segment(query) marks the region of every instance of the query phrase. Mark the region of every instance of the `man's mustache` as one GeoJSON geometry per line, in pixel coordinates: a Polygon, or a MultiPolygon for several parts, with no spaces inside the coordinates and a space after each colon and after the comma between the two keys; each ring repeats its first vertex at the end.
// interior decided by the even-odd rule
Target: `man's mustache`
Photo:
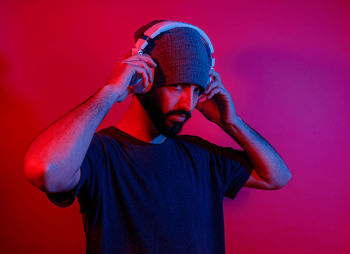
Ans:
{"type": "Polygon", "coordinates": [[[191,113],[187,111],[183,110],[174,110],[172,111],[168,111],[170,112],[166,113],[164,117],[166,118],[167,117],[173,115],[185,115],[186,119],[186,121],[191,118],[191,113]]]}

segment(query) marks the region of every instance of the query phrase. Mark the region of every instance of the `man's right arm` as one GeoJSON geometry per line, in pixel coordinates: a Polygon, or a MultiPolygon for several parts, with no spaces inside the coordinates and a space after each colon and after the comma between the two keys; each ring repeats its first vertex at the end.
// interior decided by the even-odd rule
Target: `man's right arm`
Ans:
{"type": "Polygon", "coordinates": [[[115,67],[109,82],[87,100],[69,112],[52,124],[37,137],[31,144],[26,153],[24,165],[25,173],[30,182],[42,190],[49,193],[58,192],[65,192],[74,188],[78,183],[80,179],[80,168],[93,136],[100,123],[111,108],[116,102],[122,102],[130,92],[129,85],[134,74],[139,73],[143,78],[144,91],[148,91],[153,81],[153,74],[151,68],[156,66],[155,62],[147,55],[135,55],[118,62],[115,67]]]}

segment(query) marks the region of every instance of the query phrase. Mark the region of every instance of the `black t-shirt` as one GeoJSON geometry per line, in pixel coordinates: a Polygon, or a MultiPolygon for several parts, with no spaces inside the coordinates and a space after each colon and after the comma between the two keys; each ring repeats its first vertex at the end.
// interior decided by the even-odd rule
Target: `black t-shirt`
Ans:
{"type": "Polygon", "coordinates": [[[171,253],[210,253],[214,254],[225,253],[223,210],[223,196],[233,199],[249,177],[252,169],[246,154],[242,151],[218,146],[195,136],[181,135],[175,138],[168,138],[163,144],[152,144],[141,141],[114,127],[110,127],[97,132],[94,136],[81,167],[81,178],[77,186],[71,192],[47,194],[51,201],[60,206],[65,207],[72,204],[77,195],[80,205],[80,210],[82,214],[87,242],[87,253],[129,254],[140,253],[144,254],[171,253]]]}

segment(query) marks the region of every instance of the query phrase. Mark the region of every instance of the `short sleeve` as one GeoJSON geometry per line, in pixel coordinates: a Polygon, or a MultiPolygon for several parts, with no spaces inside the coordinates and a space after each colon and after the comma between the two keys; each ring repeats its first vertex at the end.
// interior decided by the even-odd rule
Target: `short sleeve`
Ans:
{"type": "Polygon", "coordinates": [[[234,199],[237,194],[242,187],[248,179],[251,174],[253,168],[251,163],[245,151],[234,149],[230,147],[224,147],[205,141],[207,146],[209,146],[209,149],[211,156],[212,165],[215,165],[217,171],[221,179],[221,186],[223,194],[230,199],[234,199]]]}
{"type": "Polygon", "coordinates": [[[96,134],[95,134],[90,144],[81,166],[81,176],[79,181],[77,185],[71,190],[67,192],[51,193],[45,193],[51,202],[60,207],[67,207],[71,205],[74,201],[78,194],[92,188],[93,186],[95,175],[96,170],[101,164],[103,153],[101,138],[96,134]]]}
{"type": "MultiPolygon", "coordinates": [[[[251,174],[253,168],[251,163],[245,151],[234,149],[230,147],[223,147],[212,143],[201,138],[197,136],[181,135],[181,138],[203,149],[208,154],[209,162],[210,167],[214,169],[217,175],[216,179],[220,179],[219,181],[220,190],[224,196],[234,199],[238,192],[243,186],[248,179],[251,174]]],[[[203,158],[207,157],[204,154],[203,158]]]]}
{"type": "Polygon", "coordinates": [[[238,192],[243,186],[248,179],[251,174],[253,167],[245,151],[239,150],[234,149],[230,147],[224,147],[213,144],[209,142],[208,143],[212,152],[217,170],[221,178],[223,191],[224,196],[234,200],[238,192]]]}
{"type": "Polygon", "coordinates": [[[223,195],[233,200],[237,194],[246,182],[250,176],[252,171],[252,166],[247,155],[244,151],[236,150],[228,148],[224,148],[229,150],[226,153],[230,154],[225,158],[225,169],[228,171],[227,175],[227,179],[225,179],[225,191],[223,195]]]}

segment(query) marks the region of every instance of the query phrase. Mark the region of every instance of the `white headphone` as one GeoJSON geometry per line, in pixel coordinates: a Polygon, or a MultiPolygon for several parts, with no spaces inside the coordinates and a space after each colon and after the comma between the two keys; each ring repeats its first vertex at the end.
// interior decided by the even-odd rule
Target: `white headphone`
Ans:
{"type": "Polygon", "coordinates": [[[193,25],[186,23],[178,21],[163,21],[153,25],[144,32],[144,36],[138,39],[136,43],[134,48],[132,50],[132,55],[138,54],[142,55],[144,52],[144,50],[148,44],[149,41],[155,38],[159,34],[172,29],[180,27],[186,27],[191,28],[199,32],[206,45],[207,45],[210,50],[211,58],[211,62],[210,69],[214,69],[213,68],[215,64],[215,60],[213,57],[214,50],[210,40],[206,34],[199,28],[193,25]]]}

